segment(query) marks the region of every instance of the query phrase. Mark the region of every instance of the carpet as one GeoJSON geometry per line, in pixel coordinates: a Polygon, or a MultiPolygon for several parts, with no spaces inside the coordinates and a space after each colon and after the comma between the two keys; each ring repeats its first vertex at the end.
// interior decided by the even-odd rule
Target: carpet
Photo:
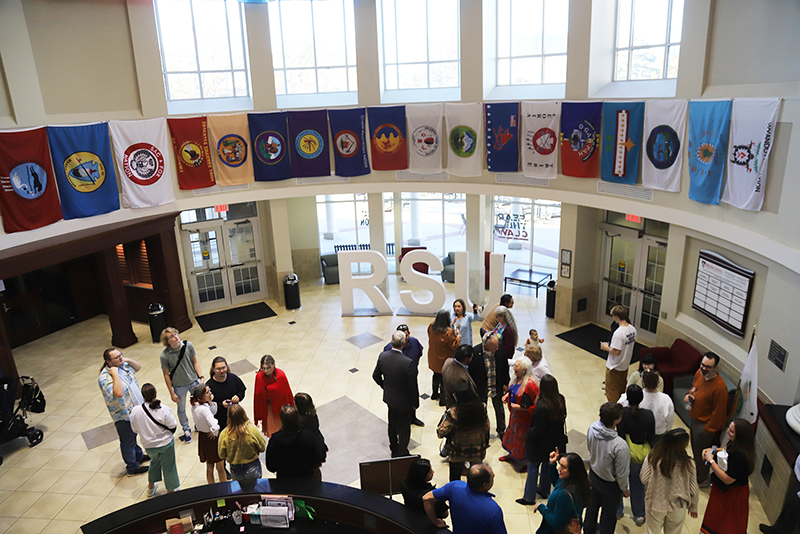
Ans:
{"type": "MultiPolygon", "coordinates": [[[[600,342],[609,342],[611,337],[610,331],[594,324],[588,324],[555,336],[605,360],[607,359],[608,353],[600,349],[600,342]]],[[[644,346],[636,341],[631,362],[631,363],[639,362],[639,352],[644,346]]]]}
{"type": "Polygon", "coordinates": [[[264,302],[254,304],[195,317],[198,324],[204,332],[215,330],[262,319],[277,316],[277,314],[264,302]]]}

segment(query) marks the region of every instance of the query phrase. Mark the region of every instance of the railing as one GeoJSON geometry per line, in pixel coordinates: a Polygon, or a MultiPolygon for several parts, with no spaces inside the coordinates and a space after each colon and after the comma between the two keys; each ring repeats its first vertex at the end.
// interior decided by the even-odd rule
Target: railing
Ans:
{"type": "MultiPolygon", "coordinates": [[[[370,250],[370,244],[346,244],[342,245],[334,245],[334,252],[337,253],[341,251],[370,250]]],[[[386,243],[386,252],[387,256],[393,256],[395,253],[395,243],[386,243]]]]}

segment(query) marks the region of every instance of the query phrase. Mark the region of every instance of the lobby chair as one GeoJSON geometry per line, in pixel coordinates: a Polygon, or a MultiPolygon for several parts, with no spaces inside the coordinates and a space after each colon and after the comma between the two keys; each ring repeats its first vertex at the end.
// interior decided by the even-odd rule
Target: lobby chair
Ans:
{"type": "Polygon", "coordinates": [[[640,351],[640,358],[647,354],[651,354],[655,357],[660,375],[664,378],[664,393],[672,395],[674,387],[673,383],[675,378],[684,375],[693,375],[697,370],[702,359],[702,354],[683,339],[676,339],[673,343],[671,347],[643,347],[640,351]]]}
{"type": "Polygon", "coordinates": [[[443,266],[441,273],[442,281],[444,282],[455,283],[455,252],[449,252],[447,256],[442,260],[443,266]]]}
{"type": "MultiPolygon", "coordinates": [[[[398,260],[398,273],[399,271],[399,266],[402,262],[404,255],[413,250],[427,250],[427,247],[423,246],[410,246],[408,247],[401,247],[401,254],[398,260]]],[[[428,274],[428,264],[419,262],[413,264],[412,268],[416,271],[424,274],[428,274]]]]}
{"type": "Polygon", "coordinates": [[[323,276],[327,285],[339,284],[339,277],[338,254],[327,254],[320,256],[323,276]]]}

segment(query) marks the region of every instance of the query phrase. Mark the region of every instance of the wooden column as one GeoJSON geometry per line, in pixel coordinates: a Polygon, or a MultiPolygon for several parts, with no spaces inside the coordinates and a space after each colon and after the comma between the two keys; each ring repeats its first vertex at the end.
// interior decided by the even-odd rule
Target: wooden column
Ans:
{"type": "Polygon", "coordinates": [[[178,253],[174,227],[162,229],[159,233],[146,239],[151,272],[153,279],[154,289],[164,295],[164,303],[168,324],[182,332],[192,327],[186,303],[186,298],[178,253]]]}
{"type": "Polygon", "coordinates": [[[122,348],[132,345],[138,341],[131,324],[131,319],[116,250],[115,248],[107,248],[95,254],[98,270],[99,279],[102,290],[104,306],[109,319],[112,332],[111,345],[122,348]]]}

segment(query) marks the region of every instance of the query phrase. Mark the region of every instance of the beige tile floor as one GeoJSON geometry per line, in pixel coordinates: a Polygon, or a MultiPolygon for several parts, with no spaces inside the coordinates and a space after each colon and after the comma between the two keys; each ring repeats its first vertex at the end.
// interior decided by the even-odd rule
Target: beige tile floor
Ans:
{"type": "MultiPolygon", "coordinates": [[[[107,316],[99,316],[14,350],[19,373],[37,378],[47,398],[47,413],[32,416],[29,421],[46,432],[42,444],[30,449],[23,439],[0,446],[4,461],[0,469],[0,534],[79,533],[81,524],[146,498],[146,476],[127,477],[116,441],[88,451],[79,432],[111,422],[97,385],[103,350],[111,343],[107,316]]],[[[262,355],[270,352],[287,375],[294,391],[307,391],[319,406],[345,395],[385,420],[386,408],[370,375],[377,356],[398,324],[408,323],[414,336],[427,345],[426,328],[431,319],[419,317],[386,317],[342,318],[338,286],[326,286],[314,282],[301,285],[302,309],[290,312],[267,300],[279,316],[206,333],[195,326],[181,335],[194,343],[202,367],[206,368],[215,356],[225,356],[230,362],[247,359],[257,366],[262,355]],[[360,350],[344,339],[370,331],[384,341],[360,350]],[[348,372],[355,366],[359,373],[348,372]]],[[[536,328],[545,340],[543,350],[567,400],[569,428],[583,433],[597,417],[597,409],[605,400],[602,386],[604,361],[554,337],[565,329],[544,317],[545,292],[537,298],[526,288],[514,288],[515,302],[513,312],[523,339],[530,328],[536,328]]],[[[494,492],[503,509],[508,530],[517,534],[534,534],[542,516],[513,502],[522,495],[525,478],[497,459],[502,453],[498,440],[493,436],[487,459],[497,473],[494,492]]],[[[433,431],[441,412],[436,401],[422,401],[418,414],[426,423],[426,428],[412,427],[412,438],[421,444],[416,452],[434,461],[436,485],[447,483],[447,467],[437,459],[439,441],[433,431]]],[[[155,384],[164,398],[164,385],[158,362],[160,347],[151,343],[147,324],[133,324],[140,342],[124,350],[125,356],[138,360],[143,366],[138,382],[155,384]]],[[[198,462],[196,445],[178,445],[178,466],[183,488],[205,484],[205,466],[198,462]]],[[[758,532],[758,523],[767,521],[758,498],[751,496],[749,532],[758,532]]],[[[397,278],[390,276],[389,299],[396,310],[400,308],[398,290],[409,288],[397,278]]],[[[688,518],[684,532],[697,533],[709,490],[702,490],[699,519],[688,518]]],[[[625,518],[617,524],[617,532],[644,532],[633,524],[628,505],[625,518]]],[[[430,393],[430,372],[425,364],[420,365],[420,391],[430,393]]],[[[253,374],[242,377],[251,390],[254,380],[253,374]]],[[[449,305],[453,301],[452,284],[447,284],[449,305]]],[[[250,409],[252,395],[243,404],[250,409]]],[[[479,323],[474,323],[476,340],[479,323]]]]}

